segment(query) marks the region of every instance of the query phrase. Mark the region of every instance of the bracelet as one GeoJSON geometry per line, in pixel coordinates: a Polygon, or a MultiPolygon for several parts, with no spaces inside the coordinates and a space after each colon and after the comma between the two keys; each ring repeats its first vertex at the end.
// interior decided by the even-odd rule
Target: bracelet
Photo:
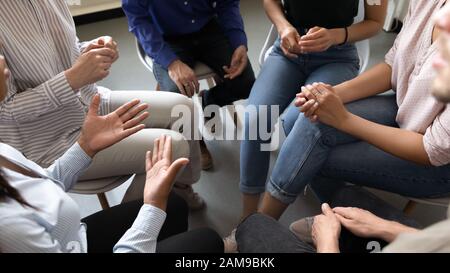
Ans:
{"type": "Polygon", "coordinates": [[[343,28],[345,29],[345,37],[344,42],[338,45],[339,46],[345,45],[348,41],[349,32],[348,31],[348,27],[343,28]]]}

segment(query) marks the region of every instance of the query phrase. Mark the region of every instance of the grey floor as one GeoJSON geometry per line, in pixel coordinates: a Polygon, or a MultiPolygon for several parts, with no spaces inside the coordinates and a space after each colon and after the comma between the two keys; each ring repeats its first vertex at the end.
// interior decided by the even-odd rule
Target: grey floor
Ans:
{"type": "MultiPolygon", "coordinates": [[[[238,189],[239,179],[239,141],[211,141],[208,145],[213,155],[215,166],[213,171],[203,172],[200,182],[195,185],[195,189],[204,197],[207,203],[207,208],[200,212],[191,213],[190,224],[191,228],[208,226],[217,230],[222,236],[226,235],[235,227],[238,222],[241,209],[240,194],[238,189]]],[[[125,17],[82,26],[78,27],[78,34],[81,40],[89,40],[102,35],[111,35],[119,42],[121,58],[114,66],[109,77],[105,80],[101,84],[113,90],[152,90],[156,85],[153,75],[140,63],[137,57],[134,37],[127,31],[127,23],[125,17]]],[[[259,73],[258,59],[260,51],[270,27],[269,23],[262,8],[262,1],[256,0],[241,1],[241,7],[249,40],[249,55],[256,72],[259,73]]],[[[297,202],[290,207],[281,220],[286,225],[297,219],[318,213],[319,204],[310,192],[298,198],[297,202]]],[[[381,61],[395,39],[395,35],[383,32],[371,41],[372,49],[370,63],[372,65],[381,61]]],[[[431,224],[445,217],[446,209],[429,206],[421,205],[415,210],[413,215],[418,221],[425,225],[431,224]]],[[[82,215],[86,216],[101,209],[95,196],[72,195],[82,208],[82,215]]],[[[123,186],[107,194],[108,198],[113,205],[119,203],[128,184],[124,184],[123,186]]],[[[405,205],[406,200],[398,196],[380,192],[376,192],[389,202],[400,208],[405,205]]],[[[272,164],[276,156],[274,152],[272,159],[272,164]]]]}

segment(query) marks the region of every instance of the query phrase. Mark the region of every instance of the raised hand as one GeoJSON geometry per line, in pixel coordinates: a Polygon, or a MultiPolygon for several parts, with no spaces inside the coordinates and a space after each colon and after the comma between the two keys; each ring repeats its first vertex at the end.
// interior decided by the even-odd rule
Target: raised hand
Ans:
{"type": "Polygon", "coordinates": [[[172,140],[170,136],[163,136],[155,140],[154,147],[152,152],[147,152],[146,159],[146,170],[147,174],[144,192],[144,203],[157,207],[163,210],[165,210],[167,206],[167,201],[177,175],[182,168],[190,162],[187,158],[181,158],[172,163],[172,140]]]}
{"type": "Polygon", "coordinates": [[[102,150],[107,148],[145,128],[145,124],[140,124],[149,116],[149,112],[142,112],[148,108],[148,104],[140,104],[140,100],[134,100],[125,104],[113,112],[105,116],[99,116],[98,114],[100,103],[100,95],[98,94],[94,96],[84,123],[80,137],[78,141],[80,145],[89,156],[93,157],[102,150]]]}

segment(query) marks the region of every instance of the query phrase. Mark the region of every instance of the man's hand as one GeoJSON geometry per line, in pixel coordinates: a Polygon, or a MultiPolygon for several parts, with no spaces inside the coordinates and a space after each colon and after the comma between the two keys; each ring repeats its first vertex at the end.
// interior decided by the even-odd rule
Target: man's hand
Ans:
{"type": "Polygon", "coordinates": [[[147,174],[144,192],[144,203],[157,207],[165,211],[167,206],[167,201],[175,179],[178,173],[183,167],[189,163],[189,159],[183,158],[179,159],[172,163],[172,140],[170,136],[163,136],[155,140],[154,145],[153,152],[147,152],[146,159],[146,170],[147,174]]]}
{"type": "Polygon", "coordinates": [[[187,65],[179,60],[175,60],[177,61],[172,62],[168,68],[168,72],[170,77],[175,83],[182,94],[188,97],[192,97],[196,93],[199,91],[199,82],[193,70],[187,65]]]}
{"type": "Polygon", "coordinates": [[[82,53],[86,53],[92,50],[93,49],[104,48],[108,48],[114,51],[115,53],[112,62],[114,63],[119,57],[119,51],[117,42],[113,40],[113,38],[109,36],[102,36],[90,42],[88,46],[86,47],[82,53]]]}
{"type": "Polygon", "coordinates": [[[409,232],[413,232],[417,231],[414,229],[395,222],[383,219],[365,210],[357,208],[345,208],[339,207],[333,209],[341,224],[356,236],[364,238],[379,238],[384,240],[387,242],[392,242],[400,233],[409,232]]]}
{"type": "Polygon", "coordinates": [[[114,50],[107,48],[97,48],[82,54],[73,66],[69,69],[64,72],[68,81],[73,90],[77,90],[89,84],[93,84],[105,78],[109,75],[109,69],[111,68],[115,55],[114,50]]]}
{"type": "Polygon", "coordinates": [[[107,148],[145,128],[145,125],[141,124],[150,114],[147,112],[141,113],[148,108],[148,104],[140,104],[140,100],[134,100],[122,106],[115,111],[105,116],[99,116],[98,113],[100,105],[100,95],[98,94],[94,96],[92,101],[82,129],[82,131],[78,142],[82,149],[92,158],[100,151],[107,148]]]}
{"type": "Polygon", "coordinates": [[[328,204],[322,204],[322,210],[323,214],[315,217],[314,222],[312,228],[312,234],[313,240],[316,246],[318,253],[339,253],[339,239],[341,231],[341,224],[339,220],[333,211],[328,204]]]}
{"type": "Polygon", "coordinates": [[[231,63],[229,67],[228,66],[224,66],[223,68],[226,73],[225,78],[228,79],[232,80],[241,75],[247,66],[248,65],[248,61],[247,48],[244,46],[240,46],[233,52],[231,63]]]}
{"type": "Polygon", "coordinates": [[[329,29],[318,27],[314,27],[309,30],[307,34],[301,37],[298,44],[302,53],[307,53],[322,52],[328,50],[331,46],[339,44],[344,42],[345,36],[345,29],[329,29]]]}

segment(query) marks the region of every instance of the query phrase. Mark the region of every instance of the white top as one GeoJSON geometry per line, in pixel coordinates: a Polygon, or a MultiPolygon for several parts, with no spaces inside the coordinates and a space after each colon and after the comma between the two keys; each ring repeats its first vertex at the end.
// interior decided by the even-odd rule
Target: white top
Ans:
{"type": "MultiPolygon", "coordinates": [[[[46,253],[63,252],[78,253],[87,251],[86,228],[80,221],[79,207],[66,193],[77,182],[78,178],[89,166],[92,160],[80,147],[77,143],[72,147],[48,169],[43,169],[38,165],[28,160],[18,151],[6,144],[0,143],[0,155],[15,164],[29,171],[39,178],[32,178],[2,167],[7,180],[23,197],[29,204],[40,209],[38,210],[24,206],[10,198],[0,201],[0,250],[5,253],[42,252],[46,253]]],[[[166,217],[166,213],[158,208],[148,205],[143,205],[133,225],[124,235],[114,248],[114,252],[126,252],[153,253],[156,249],[157,238],[166,217]]]]}

